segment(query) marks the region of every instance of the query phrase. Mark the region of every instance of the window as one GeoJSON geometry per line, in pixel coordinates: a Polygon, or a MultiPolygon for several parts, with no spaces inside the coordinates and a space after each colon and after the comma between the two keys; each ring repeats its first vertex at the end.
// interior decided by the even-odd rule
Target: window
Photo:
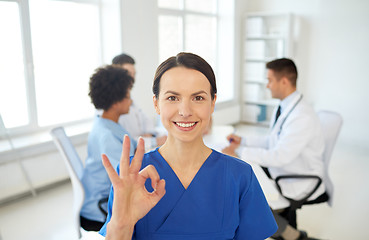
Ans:
{"type": "Polygon", "coordinates": [[[14,127],[29,124],[29,117],[27,113],[27,102],[24,58],[21,33],[21,28],[18,3],[14,2],[0,2],[0,31],[1,33],[0,44],[0,112],[7,127],[14,127]]]}
{"type": "Polygon", "coordinates": [[[224,15],[228,16],[233,14],[233,10],[230,6],[227,10],[231,9],[231,13],[223,14],[219,6],[224,3],[232,6],[233,1],[221,0],[204,0],[200,1],[194,0],[158,0],[158,6],[159,10],[158,21],[159,51],[159,63],[170,57],[182,51],[195,53],[204,58],[213,68],[216,74],[217,78],[218,89],[222,89],[218,94],[217,102],[223,102],[235,99],[234,89],[233,66],[233,59],[223,59],[219,56],[223,56],[225,51],[233,52],[233,39],[230,34],[228,38],[221,35],[225,30],[229,34],[229,29],[233,29],[232,21],[228,21],[229,17],[224,17],[224,15]],[[222,65],[222,69],[218,67],[222,65]]]}
{"type": "Polygon", "coordinates": [[[211,0],[201,1],[201,4],[195,4],[199,1],[187,0],[159,0],[158,5],[161,12],[159,15],[159,61],[161,62],[171,56],[175,55],[181,51],[192,52],[199,55],[209,62],[214,68],[216,65],[217,23],[216,4],[218,0],[211,0]]]}
{"type": "Polygon", "coordinates": [[[37,115],[38,122],[40,126],[46,126],[69,121],[73,121],[91,117],[94,112],[88,96],[88,85],[89,79],[95,68],[101,64],[100,50],[99,15],[98,4],[83,4],[74,2],[62,1],[38,0],[30,0],[30,14],[32,38],[32,46],[33,52],[37,115]]]}
{"type": "MultiPolygon", "coordinates": [[[[104,13],[103,4],[105,0],[67,0],[63,1],[55,0],[0,0],[0,31],[2,36],[0,40],[0,113],[4,121],[5,126],[13,133],[23,133],[35,131],[62,123],[65,124],[78,122],[91,119],[94,113],[94,108],[88,97],[88,82],[95,69],[103,64],[103,58],[112,59],[104,51],[102,43],[109,45],[108,37],[104,36],[107,32],[102,25],[102,20],[104,13]]],[[[120,49],[110,47],[105,48],[116,54],[120,49]]]]}

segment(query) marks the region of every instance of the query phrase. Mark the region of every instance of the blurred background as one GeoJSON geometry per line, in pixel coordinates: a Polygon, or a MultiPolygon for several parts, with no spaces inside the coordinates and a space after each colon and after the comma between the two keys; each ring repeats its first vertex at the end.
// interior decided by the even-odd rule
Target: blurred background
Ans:
{"type": "MultiPolygon", "coordinates": [[[[214,125],[245,125],[259,128],[261,133],[267,131],[266,124],[276,103],[266,88],[265,62],[275,58],[288,57],[294,59],[299,71],[297,88],[316,110],[325,109],[340,113],[344,120],[331,168],[332,176],[340,198],[335,207],[312,210],[301,216],[303,222],[315,229],[319,235],[328,239],[365,239],[364,217],[369,214],[368,202],[369,194],[366,186],[369,155],[369,113],[367,105],[369,101],[369,79],[367,71],[369,60],[369,0],[299,0],[54,0],[0,0],[0,240],[17,239],[17,222],[9,223],[26,216],[36,216],[49,207],[41,208],[35,212],[28,212],[27,205],[12,205],[28,201],[38,203],[41,198],[51,206],[49,212],[58,208],[59,202],[51,203],[56,198],[67,204],[64,209],[72,206],[72,194],[67,170],[48,132],[56,126],[64,126],[82,159],[86,157],[87,136],[95,111],[87,95],[89,78],[97,67],[111,63],[112,57],[124,52],[135,58],[137,74],[135,84],[131,94],[135,101],[156,124],[158,120],[153,108],[151,86],[156,67],[164,60],[182,51],[192,52],[201,56],[211,64],[217,77],[218,97],[213,119],[214,125]],[[322,229],[315,223],[320,221],[319,212],[328,215],[323,225],[330,221],[337,221],[333,228],[322,229]],[[22,209],[18,215],[8,215],[22,209]]],[[[69,232],[68,215],[62,215],[63,222],[47,227],[55,235],[29,235],[29,239],[68,239],[55,237],[69,232]]],[[[30,229],[36,229],[31,225],[54,216],[50,213],[35,222],[31,218],[26,221],[30,229]]]]}

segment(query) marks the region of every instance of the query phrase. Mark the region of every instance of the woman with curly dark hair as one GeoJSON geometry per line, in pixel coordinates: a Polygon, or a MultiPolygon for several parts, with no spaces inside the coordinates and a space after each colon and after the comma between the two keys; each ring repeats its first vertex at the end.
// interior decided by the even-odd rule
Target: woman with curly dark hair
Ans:
{"type": "MultiPolygon", "coordinates": [[[[90,79],[89,86],[89,95],[95,108],[103,110],[102,114],[95,117],[92,129],[88,138],[88,153],[82,178],[82,182],[85,190],[85,199],[80,213],[81,225],[85,230],[92,231],[96,231],[100,229],[105,221],[106,216],[100,208],[106,212],[107,205],[106,201],[99,206],[99,200],[108,198],[111,184],[110,180],[101,162],[101,154],[107,154],[112,165],[116,167],[118,165],[122,148],[122,144],[124,135],[129,133],[118,123],[119,115],[128,113],[131,103],[130,92],[133,85],[133,78],[129,75],[127,71],[121,68],[109,65],[97,69],[90,79]]],[[[130,154],[133,155],[136,147],[136,142],[131,139],[131,149],[130,154]]]]}

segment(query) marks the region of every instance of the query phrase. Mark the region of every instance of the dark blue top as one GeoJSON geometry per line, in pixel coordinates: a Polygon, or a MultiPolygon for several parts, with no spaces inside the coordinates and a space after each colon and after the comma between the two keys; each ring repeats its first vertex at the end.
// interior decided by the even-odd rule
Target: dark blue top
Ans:
{"type": "MultiPolygon", "coordinates": [[[[145,154],[142,164],[142,168],[151,164],[155,167],[159,174],[166,182],[166,193],[156,206],[144,217],[136,223],[133,239],[157,240],[190,239],[194,240],[237,239],[259,240],[270,237],[277,229],[277,225],[256,177],[250,165],[238,159],[225,155],[214,150],[199,170],[186,190],[171,168],[157,149],[145,154]]],[[[109,196],[107,221],[99,233],[104,236],[106,235],[106,226],[111,217],[113,201],[113,188],[109,196]]],[[[151,183],[149,179],[146,184],[147,190],[152,191],[151,183]]]]}

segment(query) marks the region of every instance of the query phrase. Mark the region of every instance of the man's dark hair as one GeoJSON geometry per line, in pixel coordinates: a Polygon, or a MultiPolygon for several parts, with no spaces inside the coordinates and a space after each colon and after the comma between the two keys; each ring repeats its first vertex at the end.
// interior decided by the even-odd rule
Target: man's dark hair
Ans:
{"type": "Polygon", "coordinates": [[[112,59],[112,64],[117,65],[129,64],[133,64],[133,65],[135,64],[135,60],[130,56],[124,53],[121,54],[116,56],[112,59]]]}
{"type": "Polygon", "coordinates": [[[91,101],[94,105],[96,109],[100,109],[107,110],[114,104],[122,100],[127,96],[128,92],[133,86],[133,78],[129,75],[127,71],[119,67],[109,65],[102,67],[95,70],[95,73],[91,77],[89,83],[89,94],[91,101]]]}
{"type": "Polygon", "coordinates": [[[294,86],[296,86],[297,77],[298,75],[297,68],[295,64],[291,59],[285,58],[280,58],[282,59],[277,59],[266,63],[266,68],[274,71],[275,74],[279,81],[282,77],[286,77],[291,83],[294,86]]]}

